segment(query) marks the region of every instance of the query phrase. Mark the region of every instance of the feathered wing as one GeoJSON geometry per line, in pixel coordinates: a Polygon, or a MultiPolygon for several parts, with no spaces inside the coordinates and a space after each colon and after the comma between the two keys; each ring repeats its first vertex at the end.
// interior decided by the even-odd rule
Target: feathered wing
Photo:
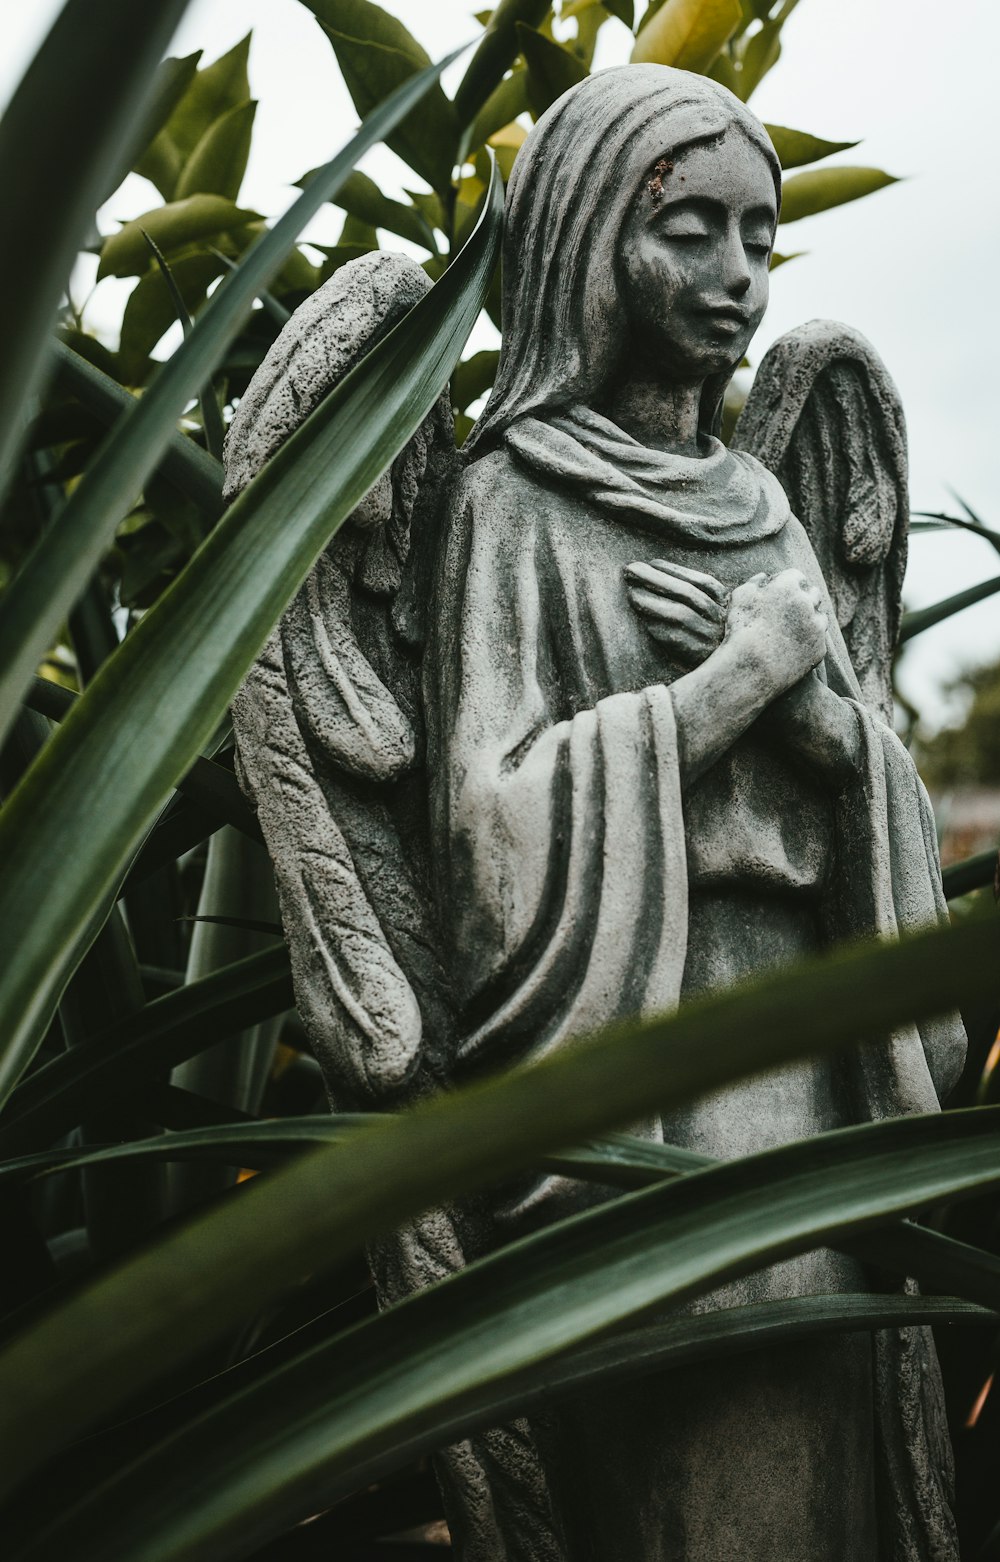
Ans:
{"type": "Polygon", "coordinates": [[[865,700],[889,724],[892,718],[891,663],[899,628],[909,522],[905,425],[899,394],[878,355],[862,335],[841,323],[819,320],[803,325],[779,339],[764,357],[734,433],[733,444],[753,454],[778,477],[818,556],[865,700]]]}
{"type": "MultiPolygon", "coordinates": [[[[255,806],[273,863],[300,1014],[338,1106],[371,1106],[440,1073],[449,1028],[445,984],[433,939],[422,793],[423,726],[418,692],[422,558],[433,550],[433,531],[455,463],[454,424],[445,396],[325,550],[272,635],[233,704],[240,780],[255,806]]],[[[269,351],[238,407],[225,443],[226,499],[231,500],[362,355],[419,299],[430,285],[422,267],[402,256],[377,252],[344,266],[292,316],[269,351]]]]}

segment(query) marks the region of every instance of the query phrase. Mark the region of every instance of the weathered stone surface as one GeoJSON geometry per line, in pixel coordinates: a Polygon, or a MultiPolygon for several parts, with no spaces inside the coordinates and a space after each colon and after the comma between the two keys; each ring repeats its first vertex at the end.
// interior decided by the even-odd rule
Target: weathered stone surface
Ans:
{"type": "MultiPolygon", "coordinates": [[[[476,1071],[567,1045],[575,1035],[624,1016],[661,1010],[850,936],[888,936],[944,915],[932,819],[910,759],[889,728],[888,679],[906,545],[905,438],[897,394],[871,347],[848,328],[818,322],[786,337],[765,359],[730,451],[715,437],[722,395],[764,312],[781,173],[764,129],[743,105],[714,82],[657,66],[632,66],[591,77],[551,107],[522,146],[508,191],[503,346],[495,391],[457,463],[446,406],[438,408],[315,567],[233,708],[243,777],[273,856],[301,1012],[338,1106],[394,1106],[476,1071]]],[[[928,1333],[912,1330],[824,1340],[582,1394],[570,1405],[467,1441],[442,1458],[442,1485],[458,1552],[468,1562],[669,1562],[946,1562],[956,1554],[940,1383],[928,1333]]],[[[853,1122],[934,1109],[958,1076],[965,1041],[949,1017],[835,1063],[810,1063],[737,1086],[633,1130],[727,1159],[853,1122]]],[[[288,324],[244,398],[227,443],[228,493],[236,493],[348,367],[427,286],[414,263],[378,255],[344,268],[288,324]]],[[[432,1212],[371,1253],[379,1294],[389,1302],[609,1192],[532,1176],[457,1208],[432,1212]]],[[[869,1286],[860,1264],[820,1250],[741,1278],[689,1305],[694,1311],[869,1286]]]]}

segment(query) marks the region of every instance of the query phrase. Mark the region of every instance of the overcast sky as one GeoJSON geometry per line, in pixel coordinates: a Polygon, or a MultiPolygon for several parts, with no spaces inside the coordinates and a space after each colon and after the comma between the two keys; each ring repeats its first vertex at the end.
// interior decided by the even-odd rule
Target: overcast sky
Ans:
{"type": "MultiPolygon", "coordinates": [[[[909,427],[913,508],[956,510],[951,486],[991,525],[1000,530],[1000,496],[994,468],[998,443],[996,252],[1000,240],[996,64],[1000,56],[1000,4],[987,0],[803,0],[784,28],[784,56],[752,100],[762,119],[839,140],[860,139],[863,145],[836,160],[882,166],[905,181],[866,200],[784,228],[778,247],[810,252],[774,274],[771,307],[750,352],[756,362],[777,335],[817,315],[843,319],[869,335],[901,389],[909,427]]],[[[193,0],[171,51],[180,55],[202,47],[209,61],[252,29],[251,88],[260,101],[252,159],[241,200],[271,216],[291,199],[290,183],[342,145],[357,121],[330,48],[309,12],[295,0],[193,0]]],[[[939,686],[961,667],[1000,656],[1000,602],[997,596],[921,637],[906,651],[902,681],[907,692],[934,719],[946,713],[939,686]]],[[[906,605],[922,606],[1000,570],[998,558],[984,541],[951,534],[913,537],[906,605]]],[[[476,0],[386,0],[434,58],[477,34],[476,0]]],[[[34,0],[30,6],[5,6],[0,28],[0,102],[4,102],[58,7],[57,0],[34,0]]],[[[152,187],[133,177],[101,216],[106,230],[160,202],[152,187]]],[[[415,181],[390,154],[379,148],[363,165],[386,186],[415,181]]],[[[605,26],[599,64],[622,63],[628,58],[628,34],[613,20],[605,26]]],[[[96,330],[120,316],[114,281],[99,288],[89,313],[96,330]]],[[[316,240],[333,242],[340,221],[329,209],[307,231],[316,240]]]]}

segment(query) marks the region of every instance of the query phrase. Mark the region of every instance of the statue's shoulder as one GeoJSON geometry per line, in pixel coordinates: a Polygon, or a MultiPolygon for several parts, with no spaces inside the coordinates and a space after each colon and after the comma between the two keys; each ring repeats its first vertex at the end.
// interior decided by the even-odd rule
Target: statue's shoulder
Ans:
{"type": "Polygon", "coordinates": [[[466,463],[453,490],[452,509],[454,515],[467,515],[477,524],[487,524],[493,519],[503,518],[506,524],[516,524],[517,516],[537,515],[539,483],[514,457],[506,445],[499,445],[466,463]]]}

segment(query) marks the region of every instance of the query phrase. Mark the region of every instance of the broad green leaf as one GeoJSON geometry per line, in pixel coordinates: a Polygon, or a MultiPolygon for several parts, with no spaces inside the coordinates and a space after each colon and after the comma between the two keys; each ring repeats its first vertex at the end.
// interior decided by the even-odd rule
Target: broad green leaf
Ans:
{"type": "Polygon", "coordinates": [[[154,209],[124,224],[119,232],[106,239],[102,248],[98,276],[141,276],[149,266],[149,251],[144,235],[148,234],[165,254],[169,255],[189,245],[216,240],[220,235],[259,220],[259,214],[237,207],[231,200],[213,194],[196,194],[154,209]]]}
{"type": "Polygon", "coordinates": [[[0,367],[0,498],[5,489],[25,431],[25,408],[31,407],[48,369],[52,326],[76,253],[92,227],[95,211],[119,169],[122,146],[154,95],[158,63],[186,7],[186,0],[152,0],[140,7],[131,0],[68,0],[0,119],[0,188],[3,192],[5,233],[23,238],[0,245],[0,291],[7,313],[0,367]]]}
{"type": "MultiPolygon", "coordinates": [[[[479,115],[511,66],[520,50],[517,29],[520,24],[532,29],[541,25],[550,8],[548,0],[502,0],[490,16],[488,24],[455,95],[454,104],[460,127],[465,128],[479,115]]],[[[473,149],[477,143],[466,138],[463,143],[466,149],[473,149]]]]}
{"type": "MultiPolygon", "coordinates": [[[[325,400],[230,508],[179,578],[137,626],[76,706],[0,815],[0,854],[10,849],[0,887],[0,928],[9,956],[0,972],[0,1014],[4,1016],[0,1079],[5,1095],[31,1057],[65,982],[83,951],[97,907],[106,903],[165,795],[213,732],[256,655],[325,543],[411,437],[443,389],[481,307],[497,256],[503,197],[496,179],[476,233],[432,291],[325,400]],[[59,873],[60,895],[48,894],[44,861],[59,873]]],[[[181,350],[190,349],[218,297],[246,276],[238,271],[222,285],[181,350]]],[[[296,205],[326,193],[318,179],[296,205]]],[[[251,289],[264,279],[247,266],[251,289]]],[[[138,404],[141,411],[156,393],[155,386],[138,404]]]]}
{"type": "Polygon", "coordinates": [[[780,223],[788,223],[863,197],[898,182],[896,178],[874,167],[838,166],[833,168],[810,170],[796,174],[783,182],[780,223]]]}
{"type": "Polygon", "coordinates": [[[209,127],[230,109],[250,98],[250,90],[247,69],[252,34],[248,34],[215,61],[199,70],[193,82],[167,123],[168,132],[186,158],[192,153],[209,127]]]}
{"type": "Polygon", "coordinates": [[[697,72],[705,72],[742,21],[742,11],[738,0],[665,0],[648,23],[641,28],[632,52],[632,61],[639,63],[657,63],[697,72]]]}
{"type": "MultiPolygon", "coordinates": [[[[125,384],[138,386],[147,371],[149,357],[165,333],[179,318],[170,291],[159,269],[154,268],[142,276],[128,298],[122,318],[119,352],[120,371],[125,384]]],[[[227,268],[214,254],[204,252],[175,258],[170,267],[186,311],[193,314],[204,300],[209,286],[227,268]]]]}
{"type": "Polygon", "coordinates": [[[201,50],[181,58],[168,58],[162,62],[155,77],[150,102],[141,120],[130,136],[130,148],[123,155],[119,166],[109,183],[107,192],[109,197],[132,169],[148,178],[160,189],[158,175],[163,172],[152,149],[160,142],[159,133],[193,80],[201,57],[201,50]]]}
{"type": "Polygon", "coordinates": [[[199,193],[213,193],[235,202],[242,184],[249,156],[256,106],[256,101],[249,100],[227,111],[210,126],[190,155],[180,175],[174,197],[178,201],[199,193]]]}
{"type": "Polygon", "coordinates": [[[488,144],[493,151],[505,183],[510,179],[516,157],[528,135],[524,128],[516,122],[505,127],[490,137],[488,144]]]}
{"type": "Polygon", "coordinates": [[[926,608],[908,612],[903,615],[899,637],[900,644],[908,640],[961,611],[1000,592],[1000,575],[976,584],[926,608]]]}
{"type": "Polygon", "coordinates": [[[36,548],[0,600],[0,737],[17,711],[22,694],[72,606],[175,433],[175,422],[211,375],[219,359],[243,323],[261,287],[266,288],[283,265],[298,233],[336,189],[366,150],[383,138],[451,61],[451,56],[406,84],[377,111],[271,229],[261,234],[242,262],[213,295],[196,322],[190,336],[157,374],[151,386],[114,430],[61,511],[43,545],[36,548]]]}
{"type": "Polygon", "coordinates": [[[771,139],[783,169],[787,170],[820,160],[835,153],[853,148],[859,143],[855,141],[828,141],[805,132],[765,123],[764,127],[771,139]]]}
{"type": "Polygon", "coordinates": [[[464,412],[469,405],[487,392],[492,386],[499,360],[499,350],[482,350],[457,365],[451,381],[452,406],[464,412]]]}
{"type": "MultiPolygon", "coordinates": [[[[370,0],[303,0],[319,22],[333,46],[343,77],[358,112],[363,118],[388,97],[391,92],[429,64],[429,57],[400,21],[370,0]]],[[[417,112],[407,117],[387,139],[387,144],[438,192],[448,189],[456,156],[459,127],[454,108],[437,84],[427,91],[417,112]]]]}
{"type": "Polygon", "coordinates": [[[771,271],[775,270],[788,262],[800,257],[807,252],[794,252],[782,253],[774,251],[771,256],[769,267],[771,271]]]}
{"type": "MultiPolygon", "coordinates": [[[[1000,1184],[1000,1110],[986,1110],[882,1123],[822,1135],[617,1199],[523,1240],[488,1258],[227,1396],[181,1433],[148,1451],[70,1514],[60,1514],[45,1538],[50,1553],[63,1554],[60,1531],[72,1533],[79,1562],[96,1562],[100,1543],[121,1562],[180,1562],[193,1557],[239,1557],[246,1548],[409,1458],[480,1423],[513,1413],[540,1388],[538,1370],[560,1352],[786,1256],[871,1228],[938,1198],[965,1196],[1000,1184]]],[[[330,1150],[319,1151],[247,1191],[243,1206],[261,1205],[274,1185],[308,1169],[357,1161],[365,1142],[387,1132],[377,1126],[330,1150]]],[[[740,1323],[717,1316],[668,1320],[662,1327],[682,1330],[686,1348],[714,1353],[721,1330],[740,1323]]],[[[38,1528],[18,1556],[31,1558],[38,1528]]],[[[776,1317],[788,1318],[788,1302],[779,1304],[776,1317]]],[[[577,1359],[569,1382],[579,1382],[577,1359]]],[[[89,1291],[96,1308],[99,1286],[89,1291]]]]}
{"type": "MultiPolygon", "coordinates": [[[[0,1436],[10,1450],[0,1470],[9,1487],[65,1442],[283,1291],[291,1278],[332,1264],[370,1238],[455,1195],[499,1181],[549,1151],[640,1117],[652,1107],[665,1111],[744,1075],[885,1033],[905,1020],[922,1018],[995,991],[997,921],[993,916],[915,935],[898,943],[839,950],[753,984],[692,1002],[675,1015],[625,1024],[495,1080],[465,1087],[358,1134],[346,1149],[322,1149],[253,1183],[243,1196],[189,1222],[30,1326],[0,1356],[0,1436]]],[[[585,1233],[582,1252],[593,1255],[593,1236],[610,1217],[623,1261],[635,1246],[623,1224],[641,1204],[644,1262],[640,1291],[622,1289],[626,1276],[605,1250],[586,1283],[581,1313],[545,1308],[533,1328],[534,1358],[552,1323],[551,1349],[595,1328],[691,1285],[708,1285],[719,1264],[767,1262],[770,1241],[813,1245],[853,1224],[899,1216],[932,1200],[1000,1183],[1000,1108],[844,1131],[757,1158],[760,1179],[747,1178],[747,1160],[697,1174],[562,1227],[585,1233]],[[674,1191],[697,1187],[686,1237],[664,1222],[674,1191]],[[788,1175],[803,1154],[811,1167],[806,1185],[788,1175]],[[837,1153],[834,1179],[824,1145],[855,1146],[837,1153]],[[597,1274],[607,1283],[601,1298],[590,1293],[597,1274]],[[707,1227],[709,1190],[716,1226],[707,1227]]],[[[532,1282],[536,1304],[542,1272],[515,1260],[515,1284],[532,1282]]],[[[490,1337],[519,1349],[530,1337],[508,1326],[490,1337]]],[[[65,725],[44,751],[50,755],[69,728],[65,725]]],[[[373,386],[378,406],[386,393],[384,381],[373,386]]]]}
{"type": "Polygon", "coordinates": [[[760,29],[744,39],[738,52],[739,64],[733,88],[745,103],[781,56],[781,30],[783,18],[767,21],[760,29]]]}
{"type": "Polygon", "coordinates": [[[518,22],[516,32],[518,44],[526,62],[528,80],[527,89],[530,108],[537,118],[560,96],[587,76],[586,67],[567,49],[537,31],[518,22]]]}
{"type": "MultiPolygon", "coordinates": [[[[432,251],[436,248],[432,232],[423,214],[415,207],[385,196],[374,180],[356,169],[344,182],[337,193],[336,204],[355,219],[374,228],[381,228],[399,235],[432,251]]],[[[314,176],[314,171],[310,171],[298,182],[303,189],[314,176]]],[[[342,234],[340,244],[347,242],[342,234]]]]}
{"type": "Polygon", "coordinates": [[[459,160],[464,161],[470,152],[474,152],[494,134],[516,119],[529,108],[527,72],[522,68],[518,68],[498,85],[464,133],[459,152],[459,160]]]}

